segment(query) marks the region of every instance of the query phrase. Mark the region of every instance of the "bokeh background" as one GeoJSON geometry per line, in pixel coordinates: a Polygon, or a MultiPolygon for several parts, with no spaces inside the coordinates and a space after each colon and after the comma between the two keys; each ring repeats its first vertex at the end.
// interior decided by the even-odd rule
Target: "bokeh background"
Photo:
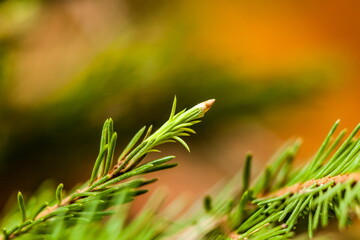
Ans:
{"type": "Polygon", "coordinates": [[[42,0],[1,0],[0,6],[0,207],[17,189],[29,194],[44,180],[50,178],[63,183],[69,189],[77,183],[87,179],[98,150],[99,137],[103,121],[108,117],[113,117],[119,137],[118,152],[137,130],[144,125],[160,125],[168,116],[174,95],[178,97],[179,109],[188,107],[207,99],[216,98],[217,102],[201,124],[195,127],[198,133],[187,140],[193,152],[189,154],[179,145],[167,145],[162,148],[164,154],[176,154],[180,167],[154,175],[161,179],[151,189],[161,186],[168,188],[170,200],[186,193],[189,199],[198,199],[218,181],[232,176],[241,170],[245,153],[251,150],[255,157],[254,174],[263,168],[265,162],[287,139],[302,136],[304,143],[298,159],[299,163],[314,153],[332,124],[338,119],[342,120],[342,127],[353,128],[360,120],[360,5],[358,1],[295,1],[179,0],[74,0],[70,1],[42,0]]]}

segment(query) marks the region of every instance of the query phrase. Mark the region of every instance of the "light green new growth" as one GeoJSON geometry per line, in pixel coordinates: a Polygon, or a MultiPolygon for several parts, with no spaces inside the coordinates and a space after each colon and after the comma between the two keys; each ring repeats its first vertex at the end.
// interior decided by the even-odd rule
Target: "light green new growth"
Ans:
{"type": "Polygon", "coordinates": [[[18,203],[23,222],[9,228],[3,228],[3,235],[0,240],[10,239],[25,238],[29,235],[30,239],[61,239],[62,230],[65,224],[68,227],[81,220],[88,221],[102,217],[113,213],[108,211],[109,207],[125,203],[130,201],[136,196],[144,193],[147,191],[137,189],[156,180],[129,179],[132,177],[147,173],[174,167],[177,164],[171,163],[166,163],[175,158],[172,156],[167,156],[146,163],[142,163],[146,155],[152,152],[157,152],[156,147],[164,143],[176,141],[180,143],[188,150],[190,149],[182,138],[190,133],[196,133],[190,128],[193,125],[200,122],[199,118],[203,117],[206,112],[211,108],[215,100],[209,100],[201,103],[188,110],[184,110],[176,114],[176,97],[168,121],[156,131],[152,133],[152,125],[148,128],[144,138],[140,140],[144,133],[147,127],[144,127],[137,133],[126,147],[114,164],[114,156],[117,134],[114,130],[112,119],[107,119],[104,124],[101,136],[99,154],[95,162],[92,173],[88,182],[68,195],[64,195],[63,189],[64,185],[60,183],[55,192],[55,201],[49,205],[48,201],[44,203],[36,209],[27,209],[23,196],[19,191],[18,196],[18,203]]]}

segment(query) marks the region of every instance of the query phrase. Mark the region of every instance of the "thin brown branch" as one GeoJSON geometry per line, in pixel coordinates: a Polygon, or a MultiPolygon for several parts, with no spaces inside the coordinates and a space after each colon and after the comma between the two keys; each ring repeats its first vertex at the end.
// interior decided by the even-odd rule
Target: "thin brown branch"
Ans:
{"type": "Polygon", "coordinates": [[[360,181],[360,173],[350,173],[352,174],[339,175],[331,177],[326,177],[319,179],[313,179],[303,183],[299,183],[291,186],[282,188],[274,192],[273,192],[261,197],[267,198],[276,197],[278,197],[288,193],[292,194],[299,193],[305,189],[310,187],[311,186],[316,185],[318,186],[333,182],[335,186],[338,183],[343,183],[352,180],[357,182],[360,181]]]}

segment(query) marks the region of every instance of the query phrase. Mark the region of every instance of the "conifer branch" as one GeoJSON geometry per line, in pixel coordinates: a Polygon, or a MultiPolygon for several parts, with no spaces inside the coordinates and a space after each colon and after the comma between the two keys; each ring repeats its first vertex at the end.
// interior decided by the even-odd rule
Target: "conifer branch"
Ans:
{"type": "Polygon", "coordinates": [[[326,227],[330,219],[335,218],[339,221],[339,228],[343,228],[348,225],[354,214],[353,208],[360,203],[360,141],[354,137],[359,130],[360,124],[356,127],[345,141],[338,147],[340,140],[344,137],[345,131],[341,132],[334,140],[330,141],[340,121],[336,121],[314,158],[302,170],[294,170],[288,167],[286,159],[293,158],[298,147],[297,143],[285,149],[273,163],[267,167],[263,174],[246,194],[253,191],[253,197],[247,201],[248,207],[242,203],[241,207],[243,211],[248,213],[248,217],[229,235],[233,239],[287,239],[293,235],[292,231],[302,218],[307,219],[309,237],[313,238],[313,232],[321,226],[326,227]],[[285,170],[287,177],[285,182],[279,176],[283,175],[285,170]],[[249,205],[255,210],[249,210],[249,205]]]}
{"type": "MultiPolygon", "coordinates": [[[[300,140],[289,142],[272,160],[255,181],[251,182],[252,154],[247,154],[241,180],[235,179],[215,197],[206,196],[203,203],[205,212],[198,215],[185,224],[173,224],[152,214],[141,215],[129,224],[126,229],[122,228],[123,234],[119,234],[119,230],[113,232],[122,239],[152,239],[156,238],[177,239],[250,239],[261,240],[290,239],[299,232],[294,230],[301,225],[306,225],[308,235],[311,239],[320,227],[327,227],[330,221],[337,220],[340,230],[348,226],[355,217],[360,218],[359,208],[360,204],[360,139],[355,137],[360,129],[360,124],[344,139],[346,133],[345,129],[335,136],[338,120],[331,129],[317,152],[303,168],[295,168],[293,163],[301,144],[300,140]],[[181,229],[177,228],[178,225],[185,226],[181,229]],[[140,231],[139,226],[143,226],[140,231]]],[[[25,236],[29,233],[36,234],[28,236],[51,236],[50,239],[85,239],[84,231],[89,231],[90,225],[82,224],[78,221],[92,221],[114,213],[108,208],[131,201],[136,196],[147,191],[139,188],[156,180],[130,179],[134,176],[173,167],[177,164],[167,163],[175,157],[167,156],[146,163],[142,163],[147,154],[158,151],[155,147],[164,143],[177,141],[189,150],[188,144],[181,138],[195,132],[190,127],[197,123],[214,102],[210,100],[195,106],[189,110],[176,113],[176,97],[168,121],[152,134],[152,126],[140,129],[122,152],[118,160],[114,162],[114,153],[117,135],[114,131],[112,120],[108,119],[104,125],[101,137],[99,153],[89,180],[82,186],[69,194],[65,194],[62,183],[58,186],[54,194],[55,200],[50,204],[46,202],[36,209],[29,208],[19,191],[18,198],[21,220],[19,224],[3,231],[4,236],[0,240],[11,239],[25,236]],[[75,226],[65,234],[60,232],[76,222],[75,226]]],[[[109,236],[103,234],[101,228],[95,228],[99,236],[109,236]]]]}
{"type": "MultiPolygon", "coordinates": [[[[176,114],[176,99],[175,97],[170,116],[167,122],[151,135],[152,126],[149,127],[144,138],[140,141],[141,136],[144,134],[146,127],[142,128],[133,138],[121,154],[116,163],[113,163],[117,135],[114,131],[113,123],[112,119],[107,119],[104,124],[101,137],[99,154],[95,162],[93,170],[89,181],[79,188],[68,195],[64,195],[63,190],[63,184],[60,184],[56,190],[55,196],[56,200],[50,205],[46,202],[39,207],[30,218],[26,211],[24,199],[19,191],[18,198],[19,206],[22,217],[22,223],[8,229],[4,227],[2,238],[0,235],[0,240],[14,239],[29,232],[36,232],[36,229],[51,223],[57,220],[68,219],[65,224],[69,224],[77,219],[83,219],[86,214],[85,210],[92,206],[96,206],[96,211],[92,210],[92,215],[103,216],[110,213],[106,211],[111,205],[125,203],[130,201],[136,196],[145,193],[147,190],[140,190],[137,188],[151,183],[156,180],[129,179],[130,178],[147,173],[174,167],[177,164],[172,164],[166,163],[175,158],[173,156],[169,156],[157,159],[146,163],[142,163],[147,154],[157,151],[155,147],[168,142],[177,141],[183,145],[189,150],[188,146],[181,137],[194,133],[190,126],[200,122],[198,119],[204,116],[214,103],[213,99],[201,103],[188,110],[184,110],[176,114]],[[119,199],[121,195],[121,202],[113,200],[119,199]]],[[[44,228],[39,233],[44,234],[44,228]]]]}
{"type": "MultiPolygon", "coordinates": [[[[325,228],[332,219],[337,220],[340,230],[349,225],[354,217],[360,218],[360,214],[357,210],[360,205],[360,140],[355,137],[360,128],[360,123],[341,144],[346,131],[344,130],[334,137],[339,121],[337,121],[332,128],[318,151],[305,167],[298,169],[293,166],[293,161],[302,142],[298,140],[284,147],[264,170],[253,184],[249,184],[249,179],[251,168],[251,155],[247,155],[242,176],[243,183],[236,194],[219,194],[213,199],[207,196],[204,202],[204,206],[207,217],[203,215],[200,221],[210,223],[205,227],[199,223],[195,226],[191,226],[177,235],[182,237],[185,232],[192,231],[193,239],[254,239],[259,240],[292,238],[295,234],[294,229],[299,225],[306,223],[309,237],[313,238],[314,232],[321,226],[325,228]]],[[[233,189],[235,185],[230,185],[233,189]]]]}

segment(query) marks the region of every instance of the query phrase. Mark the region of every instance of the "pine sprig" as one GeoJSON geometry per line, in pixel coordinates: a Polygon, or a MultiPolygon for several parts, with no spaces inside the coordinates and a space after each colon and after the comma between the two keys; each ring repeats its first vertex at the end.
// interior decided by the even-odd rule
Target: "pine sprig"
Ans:
{"type": "MultiPolygon", "coordinates": [[[[360,128],[359,124],[344,142],[339,146],[341,140],[345,134],[343,130],[335,139],[331,140],[340,121],[337,121],[332,128],[314,158],[301,170],[297,170],[287,164],[294,157],[299,145],[296,143],[285,149],[273,163],[269,165],[250,191],[254,192],[254,197],[246,202],[256,210],[236,228],[232,236],[236,239],[285,239],[290,237],[297,224],[307,221],[309,238],[312,238],[314,233],[320,226],[326,227],[330,219],[338,219],[339,228],[347,227],[354,215],[360,216],[354,209],[360,204],[360,140],[355,137],[360,128]],[[282,178],[286,172],[286,181],[282,178]]],[[[246,207],[243,203],[242,211],[247,212],[246,207]]]]}
{"type": "MultiPolygon", "coordinates": [[[[167,122],[152,134],[152,125],[148,128],[143,139],[139,140],[144,134],[146,127],[143,127],[133,138],[126,147],[114,164],[114,156],[117,134],[114,130],[112,119],[107,119],[104,124],[101,136],[99,153],[94,165],[92,173],[88,182],[68,195],[64,194],[62,183],[57,188],[55,194],[55,201],[49,205],[47,202],[39,206],[37,210],[33,210],[34,214],[30,217],[27,213],[24,199],[21,193],[18,194],[18,202],[22,217],[22,222],[10,228],[4,228],[1,240],[10,239],[14,239],[29,232],[38,232],[38,234],[45,234],[49,229],[48,225],[59,220],[63,224],[70,224],[86,216],[86,210],[96,205],[96,211],[90,211],[100,218],[111,213],[106,210],[113,205],[125,203],[130,201],[136,196],[147,192],[137,188],[151,183],[156,180],[129,179],[130,178],[147,173],[174,167],[177,164],[169,163],[175,156],[169,156],[157,159],[146,163],[142,163],[147,154],[158,151],[156,147],[164,143],[177,141],[189,150],[188,146],[182,138],[190,133],[196,133],[190,128],[193,125],[200,122],[199,118],[203,117],[206,112],[211,108],[215,100],[209,100],[201,103],[188,110],[184,110],[176,114],[176,98],[175,98],[170,116],[167,122]],[[120,195],[121,202],[113,200],[118,199],[120,195]]],[[[58,230],[54,231],[58,233],[61,228],[61,224],[57,224],[58,230]]]]}
{"type": "MultiPolygon", "coordinates": [[[[62,183],[57,187],[54,196],[55,200],[50,204],[46,202],[35,209],[29,208],[22,194],[18,192],[18,203],[21,221],[16,225],[3,231],[4,235],[1,239],[51,239],[84,239],[87,232],[92,232],[103,239],[119,238],[124,239],[152,239],[156,238],[177,239],[251,239],[260,240],[289,239],[304,230],[298,226],[306,226],[308,235],[311,239],[320,227],[327,227],[330,221],[337,221],[341,230],[349,225],[355,217],[360,218],[360,141],[356,136],[360,128],[360,124],[344,139],[346,133],[345,129],[335,136],[339,121],[335,123],[317,152],[303,168],[295,168],[293,163],[301,144],[300,140],[289,142],[273,159],[253,183],[251,181],[252,154],[247,154],[241,178],[236,178],[214,198],[207,196],[203,201],[205,211],[199,214],[189,221],[182,224],[175,224],[155,216],[153,212],[147,212],[132,221],[125,227],[122,220],[120,229],[115,229],[113,222],[107,221],[105,226],[108,230],[104,231],[93,221],[115,213],[110,207],[129,202],[136,196],[147,192],[139,188],[156,180],[146,180],[133,177],[146,173],[173,167],[177,164],[167,163],[175,157],[168,156],[144,163],[144,159],[149,153],[158,151],[155,147],[168,142],[178,142],[189,150],[188,146],[182,138],[196,132],[191,129],[211,106],[214,100],[204,102],[190,109],[176,113],[176,98],[175,100],[168,121],[152,134],[152,125],[148,128],[144,127],[137,132],[116,161],[114,159],[115,146],[117,138],[111,118],[104,123],[101,137],[99,153],[89,180],[82,186],[69,194],[65,194],[62,183]]],[[[125,219],[124,213],[120,218],[125,219]]]]}
{"type": "Polygon", "coordinates": [[[360,214],[358,210],[360,206],[360,139],[355,137],[360,128],[360,124],[353,130],[347,138],[343,141],[346,131],[342,131],[335,137],[335,133],[339,122],[338,120],[331,129],[318,151],[314,156],[304,167],[299,169],[292,165],[301,144],[300,140],[287,143],[251,185],[250,180],[252,159],[250,154],[247,155],[241,178],[237,179],[227,187],[234,190],[219,193],[213,198],[207,196],[204,201],[204,208],[205,212],[196,216],[187,224],[185,228],[175,233],[175,239],[183,239],[188,235],[193,237],[186,239],[254,239],[258,240],[277,239],[289,239],[299,233],[298,226],[306,226],[309,238],[314,237],[314,232],[320,228],[328,226],[330,221],[337,221],[340,229],[347,227],[355,217],[360,218],[360,214]]]}

